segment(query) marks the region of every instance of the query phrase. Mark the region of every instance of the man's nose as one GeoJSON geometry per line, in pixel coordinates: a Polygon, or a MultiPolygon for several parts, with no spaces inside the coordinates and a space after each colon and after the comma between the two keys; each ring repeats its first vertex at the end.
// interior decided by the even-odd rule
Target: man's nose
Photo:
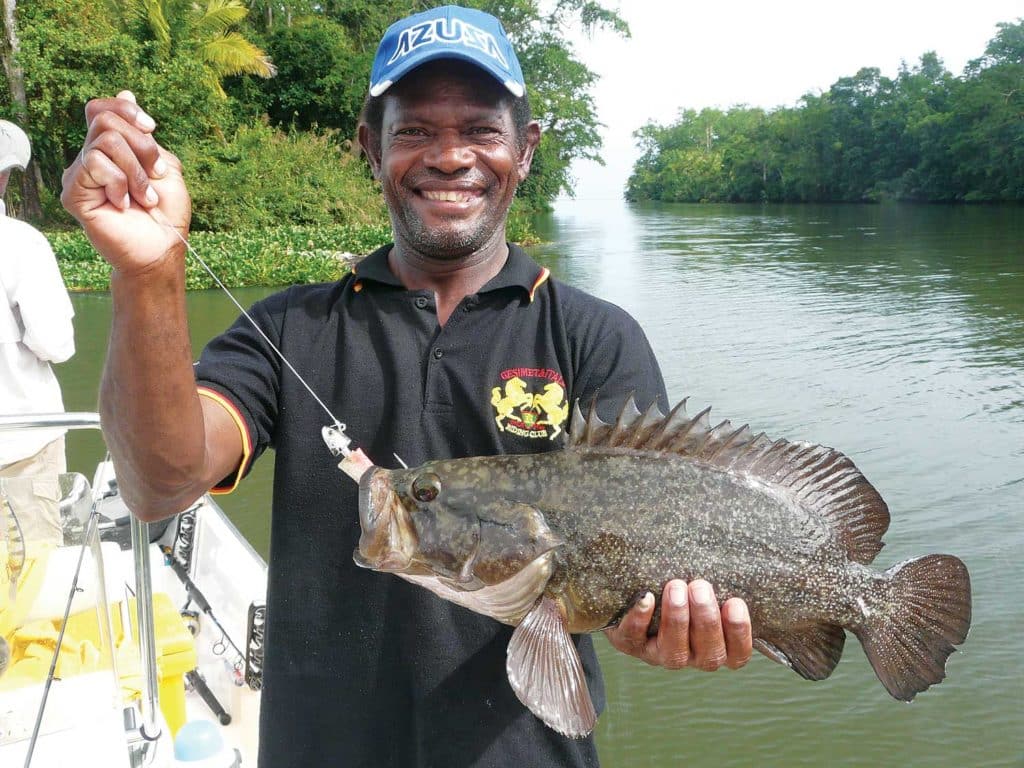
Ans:
{"type": "Polygon", "coordinates": [[[448,174],[453,174],[463,169],[471,167],[475,161],[475,156],[465,137],[456,132],[445,132],[437,135],[429,150],[423,158],[426,164],[448,174]]]}

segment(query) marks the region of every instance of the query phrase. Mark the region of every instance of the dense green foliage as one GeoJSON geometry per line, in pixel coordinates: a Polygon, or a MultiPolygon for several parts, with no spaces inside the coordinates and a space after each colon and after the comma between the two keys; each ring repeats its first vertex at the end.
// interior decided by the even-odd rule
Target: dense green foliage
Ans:
{"type": "MultiPolygon", "coordinates": [[[[336,280],[349,268],[353,260],[390,241],[391,227],[382,220],[370,225],[323,224],[300,226],[270,226],[256,230],[211,232],[198,231],[191,234],[190,244],[226,287],[286,285],[336,280]]],[[[79,230],[47,232],[66,285],[71,290],[103,291],[109,289],[111,269],[79,230]]],[[[517,242],[529,243],[532,239],[529,215],[514,207],[508,223],[509,238],[517,242]]],[[[215,282],[196,260],[190,257],[186,262],[186,285],[189,290],[215,288],[215,282]]]]}
{"type": "Polygon", "coordinates": [[[769,111],[741,106],[726,110],[682,110],[672,125],[647,124],[636,133],[642,153],[629,180],[626,195],[630,200],[697,201],[872,201],[886,199],[939,202],[970,201],[1024,201],[1024,21],[1000,24],[983,57],[970,62],[960,78],[948,72],[934,53],[924,54],[916,67],[903,66],[894,80],[883,76],[877,68],[864,68],[853,76],[839,79],[825,94],[805,96],[798,107],[769,111]]]}
{"type": "Polygon", "coordinates": [[[286,134],[263,123],[238,128],[230,139],[205,141],[184,145],[181,158],[185,166],[194,208],[193,227],[201,230],[224,231],[276,226],[286,222],[297,225],[380,222],[387,221],[381,196],[368,181],[364,160],[344,150],[327,135],[296,131],[286,134]]]}
{"type": "MultiPolygon", "coordinates": [[[[329,226],[283,226],[247,232],[194,232],[191,237],[192,246],[227,287],[282,285],[336,280],[350,267],[352,254],[364,254],[390,240],[390,226],[360,227],[333,225],[329,226]]],[[[48,234],[65,281],[70,290],[105,290],[109,288],[110,267],[96,252],[80,231],[48,234]]],[[[186,265],[187,289],[213,288],[215,283],[196,261],[189,256],[186,265]]]]}
{"type": "MultiPolygon", "coordinates": [[[[16,22],[23,47],[18,57],[24,71],[30,136],[43,182],[43,204],[49,226],[71,224],[57,199],[62,171],[72,161],[85,136],[83,109],[87,100],[129,88],[158,123],[157,140],[182,158],[194,200],[194,227],[201,230],[246,231],[277,223],[371,226],[385,221],[377,189],[362,161],[355,162],[351,147],[377,41],[393,20],[444,0],[254,0],[248,4],[237,0],[20,0],[16,22]]],[[[590,89],[595,76],[575,59],[564,34],[571,26],[606,27],[628,35],[622,19],[593,0],[504,0],[467,2],[501,17],[521,56],[535,113],[546,132],[532,174],[520,190],[516,218],[520,230],[530,211],[543,210],[561,192],[570,190],[569,164],[576,157],[596,158],[600,142],[590,89]]],[[[0,117],[14,117],[10,84],[0,74],[0,117]]]]}

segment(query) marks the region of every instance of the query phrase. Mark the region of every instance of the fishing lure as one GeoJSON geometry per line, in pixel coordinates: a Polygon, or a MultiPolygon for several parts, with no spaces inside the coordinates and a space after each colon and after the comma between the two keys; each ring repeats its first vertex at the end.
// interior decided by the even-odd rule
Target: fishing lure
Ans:
{"type": "MultiPolygon", "coordinates": [[[[170,223],[158,208],[151,208],[148,212],[157,223],[168,228],[181,240],[187,250],[235,305],[242,314],[331,419],[331,424],[323,427],[321,434],[326,445],[335,457],[341,455],[343,459],[338,466],[344,473],[357,482],[368,469],[374,466],[359,447],[352,448],[350,439],[345,432],[347,426],[334,415],[323,401],[268,337],[234,296],[174,225],[170,223]]],[[[399,462],[404,464],[399,457],[399,462]]]]}

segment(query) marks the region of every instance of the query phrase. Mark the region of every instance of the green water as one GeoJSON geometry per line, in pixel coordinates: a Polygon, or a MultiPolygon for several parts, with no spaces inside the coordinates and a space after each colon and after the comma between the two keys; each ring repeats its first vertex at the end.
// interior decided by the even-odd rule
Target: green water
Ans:
{"type": "MultiPolygon", "coordinates": [[[[597,728],[605,766],[771,767],[820,766],[1024,766],[1024,665],[1019,650],[1024,611],[1018,591],[1024,572],[1024,209],[881,206],[628,206],[618,201],[582,200],[562,203],[541,225],[549,242],[533,251],[560,278],[621,305],[640,319],[662,364],[672,400],[690,395],[692,404],[776,436],[827,443],[849,454],[888,501],[893,519],[877,564],[886,566],[915,555],[945,551],[962,557],[972,573],[975,619],[966,645],[948,661],[948,679],[907,705],[891,700],[877,681],[855,639],[850,635],[843,660],[829,681],[810,683],[759,655],[742,671],[707,673],[651,669],[600,644],[610,703],[597,728]]],[[[102,295],[75,295],[78,355],[58,368],[68,409],[92,410],[109,322],[109,298],[102,295]]],[[[271,468],[265,459],[236,493],[220,500],[240,528],[265,553],[271,468]]],[[[203,292],[188,297],[195,348],[234,319],[236,311],[220,293],[203,292]]],[[[84,467],[99,448],[97,437],[74,435],[71,462],[84,467]]],[[[269,291],[244,290],[239,297],[249,304],[269,291]]]]}

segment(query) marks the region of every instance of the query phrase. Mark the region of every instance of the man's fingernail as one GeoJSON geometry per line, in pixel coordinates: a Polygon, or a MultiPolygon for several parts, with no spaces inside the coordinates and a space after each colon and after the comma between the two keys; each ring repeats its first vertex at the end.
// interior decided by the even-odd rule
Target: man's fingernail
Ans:
{"type": "Polygon", "coordinates": [[[145,198],[146,202],[152,205],[156,204],[159,200],[158,196],[155,190],[150,186],[148,186],[145,193],[145,198]]]}
{"type": "Polygon", "coordinates": [[[168,169],[166,162],[160,157],[158,157],[153,166],[153,170],[157,177],[163,177],[167,173],[168,169]]]}
{"type": "Polygon", "coordinates": [[[652,593],[648,592],[643,596],[638,603],[638,605],[642,610],[646,611],[650,609],[653,605],[654,601],[654,597],[652,593]]]}
{"type": "Polygon", "coordinates": [[[671,585],[669,592],[669,602],[674,607],[682,607],[686,606],[688,601],[687,594],[687,588],[686,584],[680,583],[675,583],[671,585]]]}
{"type": "Polygon", "coordinates": [[[156,123],[154,119],[146,113],[140,110],[136,116],[135,121],[139,128],[146,130],[152,130],[156,127],[156,123]]]}
{"type": "Polygon", "coordinates": [[[127,210],[130,206],[130,196],[126,193],[123,198],[121,202],[121,206],[123,210],[127,210]]]}
{"type": "Polygon", "coordinates": [[[702,582],[692,585],[692,591],[694,600],[698,602],[711,602],[713,593],[709,584],[702,582]]]}

